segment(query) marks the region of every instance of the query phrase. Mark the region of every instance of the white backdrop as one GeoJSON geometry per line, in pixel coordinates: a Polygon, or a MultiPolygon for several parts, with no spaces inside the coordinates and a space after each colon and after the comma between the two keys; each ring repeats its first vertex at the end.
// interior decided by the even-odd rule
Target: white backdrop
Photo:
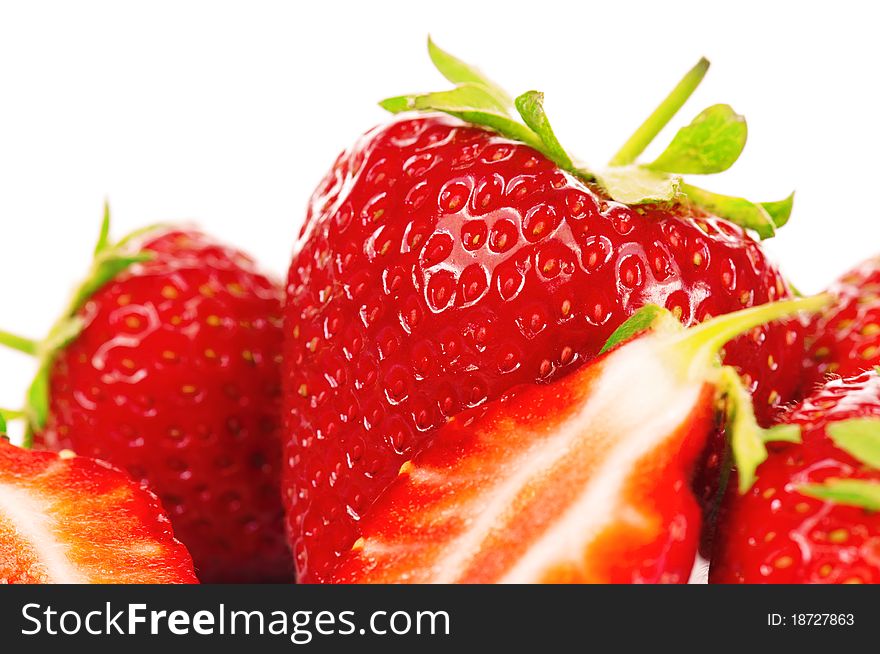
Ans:
{"type": "MultiPolygon", "coordinates": [[[[375,101],[400,92],[438,89],[442,81],[429,66],[423,42],[428,31],[445,48],[477,64],[512,91],[541,88],[560,140],[587,162],[603,163],[701,54],[714,62],[706,81],[659,144],[706,105],[726,101],[750,119],[749,147],[734,169],[705,185],[759,200],[779,200],[795,187],[798,195],[792,222],[768,248],[803,291],[815,291],[858,259],[880,250],[880,212],[875,209],[880,141],[877,64],[880,60],[875,11],[868,2],[661,2],[384,2],[153,2],[2,2],[0,13],[0,325],[39,336],[60,309],[70,285],[86,268],[105,196],[111,200],[117,234],[156,220],[191,219],[261,258],[267,267],[282,275],[309,194],[339,150],[384,117],[375,101]]],[[[17,406],[31,372],[30,362],[15,353],[0,352],[0,405],[17,406]]]]}

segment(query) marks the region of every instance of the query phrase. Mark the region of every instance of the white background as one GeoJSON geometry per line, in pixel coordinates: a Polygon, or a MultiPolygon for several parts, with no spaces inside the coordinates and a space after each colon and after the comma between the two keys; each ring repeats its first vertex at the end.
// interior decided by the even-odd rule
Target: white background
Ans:
{"type": "MultiPolygon", "coordinates": [[[[869,2],[526,2],[292,2],[4,2],[0,9],[0,323],[6,328],[39,336],[60,309],[71,283],[85,270],[105,197],[111,199],[117,235],[155,220],[190,219],[261,258],[267,267],[282,275],[310,192],[339,150],[384,117],[374,102],[391,94],[440,88],[443,82],[430,68],[423,46],[428,31],[445,48],[477,64],[514,93],[537,87],[547,93],[547,106],[563,144],[587,162],[603,163],[701,54],[714,61],[706,81],[658,145],[663,146],[674,129],[709,104],[727,102],[750,119],[749,147],[734,169],[705,185],[759,200],[780,199],[795,187],[798,194],[792,222],[768,248],[803,291],[816,291],[859,259],[880,250],[880,214],[876,207],[880,121],[877,66],[880,56],[876,11],[869,2]]],[[[17,406],[32,369],[20,354],[0,353],[0,405],[17,406]]]]}

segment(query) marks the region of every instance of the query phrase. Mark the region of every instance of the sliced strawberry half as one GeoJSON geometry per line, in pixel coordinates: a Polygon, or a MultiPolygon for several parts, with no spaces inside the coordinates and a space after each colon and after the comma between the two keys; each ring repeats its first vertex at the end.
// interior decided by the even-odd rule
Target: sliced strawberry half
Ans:
{"type": "Polygon", "coordinates": [[[693,564],[700,532],[700,509],[689,487],[693,465],[713,427],[717,396],[730,392],[731,369],[719,366],[717,352],[728,340],[749,329],[797,309],[816,307],[822,298],[761,306],[721,317],[685,332],[670,314],[654,306],[637,314],[611,338],[615,344],[636,333],[645,332],[553,385],[526,387],[477,411],[461,414],[440,429],[424,450],[402,466],[398,477],[367,514],[362,525],[362,535],[334,572],[333,582],[434,583],[685,582],[693,564]]]}
{"type": "Polygon", "coordinates": [[[197,583],[189,553],[174,537],[170,523],[156,497],[115,468],[93,459],[20,449],[0,438],[0,583],[197,583]]]}

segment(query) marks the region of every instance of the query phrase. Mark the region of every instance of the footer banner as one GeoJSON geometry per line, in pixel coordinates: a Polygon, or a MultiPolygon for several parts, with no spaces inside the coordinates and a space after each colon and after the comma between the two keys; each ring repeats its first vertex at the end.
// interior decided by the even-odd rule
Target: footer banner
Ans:
{"type": "Polygon", "coordinates": [[[517,651],[550,647],[587,651],[602,644],[668,646],[686,651],[736,645],[767,647],[804,642],[840,647],[843,643],[875,637],[877,593],[872,587],[730,586],[541,586],[398,586],[112,586],[10,586],[0,589],[0,635],[5,651],[26,652],[28,647],[80,645],[92,652],[120,652],[120,647],[166,648],[170,653],[194,647],[253,647],[255,652],[312,651],[341,651],[345,648],[381,647],[383,651],[449,652],[451,647],[512,647],[517,651]]]}

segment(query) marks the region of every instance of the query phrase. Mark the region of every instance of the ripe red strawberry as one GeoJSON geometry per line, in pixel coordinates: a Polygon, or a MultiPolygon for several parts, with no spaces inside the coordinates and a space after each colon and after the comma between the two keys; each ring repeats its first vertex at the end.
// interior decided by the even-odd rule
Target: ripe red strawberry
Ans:
{"type": "Polygon", "coordinates": [[[38,446],[54,450],[69,448],[81,455],[109,461],[151,487],[160,497],[173,522],[176,534],[189,547],[202,582],[276,581],[292,579],[292,562],[283,531],[283,511],[280,498],[280,287],[258,271],[252,260],[196,231],[160,227],[113,245],[106,243],[106,225],[91,277],[80,287],[70,309],[42,345],[31,347],[41,355],[40,373],[30,391],[28,413],[38,446]]]}
{"type": "MultiPolygon", "coordinates": [[[[292,547],[300,580],[320,581],[360,535],[360,522],[379,493],[396,478],[398,469],[449,417],[497,398],[516,385],[556,380],[595,356],[613,330],[646,302],[668,307],[685,324],[790,295],[787,285],[744,229],[716,216],[725,213],[766,233],[786,219],[790,202],[758,205],[697,190],[662,170],[714,172],[732,164],[744,144],[744,122],[725,105],[713,106],[680,132],[664,156],[648,166],[615,167],[596,175],[575,167],[554,137],[534,91],[517,98],[517,107],[529,127],[510,119],[503,94],[475,71],[432,46],[431,54],[441,71],[460,86],[451,92],[387,100],[388,109],[440,109],[450,114],[404,115],[369,132],[339,158],[313,196],[289,272],[285,318],[284,396],[287,443],[284,488],[292,547]],[[714,150],[698,163],[682,153],[709,146],[702,129],[720,123],[729,137],[726,160],[714,150]]],[[[745,373],[764,420],[791,395],[797,378],[786,371],[803,360],[800,325],[792,322],[757,329],[728,346],[726,360],[745,373]]],[[[691,73],[663,106],[680,106],[706,68],[691,73]]],[[[628,165],[648,142],[635,139],[615,160],[628,165]]],[[[651,118],[639,133],[656,132],[666,122],[651,118]]]]}
{"type": "MultiPolygon", "coordinates": [[[[686,583],[694,562],[700,533],[701,511],[688,486],[695,462],[713,428],[717,397],[726,392],[731,369],[719,366],[716,352],[727,340],[748,328],[815,300],[767,305],[716,318],[686,332],[668,312],[649,330],[551,385],[529,385],[483,407],[459,414],[434,433],[420,452],[401,467],[398,477],[379,498],[360,524],[362,535],[331,576],[336,582],[489,583],[686,583]]],[[[632,318],[638,326],[647,309],[632,318]]]]}
{"type": "Polygon", "coordinates": [[[787,413],[780,422],[802,428],[802,443],[773,444],[768,460],[757,469],[758,480],[744,496],[731,489],[722,508],[709,582],[718,583],[880,583],[880,376],[875,370],[845,379],[833,379],[787,413]]]}
{"type": "Polygon", "coordinates": [[[120,471],[101,462],[86,458],[23,450],[0,438],[0,584],[13,583],[197,583],[189,553],[173,536],[171,525],[156,497],[120,471]]]}
{"type": "Polygon", "coordinates": [[[880,365],[880,255],[864,262],[846,274],[829,289],[829,293],[837,298],[836,303],[825,312],[814,317],[807,330],[808,352],[805,377],[805,391],[809,392],[813,386],[822,382],[829,372],[845,377],[855,375],[876,365],[880,365]]]}

